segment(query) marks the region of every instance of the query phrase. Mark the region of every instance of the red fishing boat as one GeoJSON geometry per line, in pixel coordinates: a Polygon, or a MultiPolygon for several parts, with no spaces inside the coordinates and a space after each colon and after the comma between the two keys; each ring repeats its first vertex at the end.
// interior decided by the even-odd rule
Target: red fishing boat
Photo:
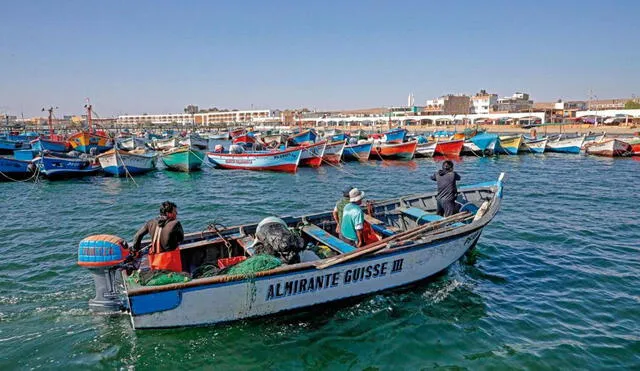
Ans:
{"type": "Polygon", "coordinates": [[[434,155],[453,156],[459,156],[462,150],[464,143],[463,138],[458,140],[449,140],[437,141],[435,148],[434,155]]]}
{"type": "Polygon", "coordinates": [[[632,155],[636,156],[640,156],[640,138],[635,139],[627,140],[626,142],[631,145],[631,149],[632,155]]]}
{"type": "Polygon", "coordinates": [[[244,134],[241,134],[232,138],[232,142],[233,144],[244,143],[249,144],[254,143],[256,142],[256,138],[254,137],[253,133],[249,133],[245,132],[244,134]]]}
{"type": "Polygon", "coordinates": [[[414,156],[416,149],[417,145],[417,141],[410,141],[412,142],[400,143],[396,144],[384,143],[375,143],[371,151],[371,158],[376,159],[392,159],[411,160],[414,156]]]}
{"type": "Polygon", "coordinates": [[[326,141],[322,141],[317,143],[309,145],[303,146],[287,147],[290,148],[298,148],[303,150],[300,157],[299,166],[306,166],[315,168],[321,166],[326,145],[326,141]]]}
{"type": "Polygon", "coordinates": [[[335,141],[327,144],[324,151],[323,157],[323,161],[334,164],[336,164],[340,162],[345,145],[345,141],[335,141]]]}

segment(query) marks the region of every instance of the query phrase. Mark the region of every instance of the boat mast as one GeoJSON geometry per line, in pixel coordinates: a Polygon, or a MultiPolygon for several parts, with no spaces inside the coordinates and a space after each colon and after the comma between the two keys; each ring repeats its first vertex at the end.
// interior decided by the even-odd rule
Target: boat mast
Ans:
{"type": "MultiPolygon", "coordinates": [[[[47,109],[43,108],[42,109],[43,112],[46,111],[48,112],[48,123],[49,129],[50,139],[52,139],[54,134],[53,131],[53,124],[52,120],[54,107],[50,106],[51,107],[47,109]]],[[[59,107],[55,107],[56,110],[59,107]]]]}
{"type": "Polygon", "coordinates": [[[90,132],[93,133],[92,120],[92,106],[89,102],[89,99],[87,99],[87,104],[84,105],[84,106],[87,110],[87,119],[88,127],[90,132]]]}

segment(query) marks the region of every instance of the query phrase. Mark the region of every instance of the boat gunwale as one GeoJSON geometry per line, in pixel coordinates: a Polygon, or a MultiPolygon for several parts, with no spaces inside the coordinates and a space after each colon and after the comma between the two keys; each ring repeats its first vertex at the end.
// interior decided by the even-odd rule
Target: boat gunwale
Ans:
{"type": "MultiPolygon", "coordinates": [[[[418,240],[411,244],[388,248],[348,261],[334,265],[339,266],[386,255],[404,252],[410,250],[428,248],[432,245],[437,244],[441,241],[473,233],[484,228],[495,216],[499,210],[501,201],[502,183],[496,182],[490,185],[478,186],[472,185],[460,188],[461,191],[470,192],[489,189],[493,191],[490,206],[486,213],[479,219],[472,222],[440,234],[433,235],[425,240],[418,240]]],[[[159,286],[148,286],[125,289],[127,297],[137,296],[161,292],[234,282],[240,282],[252,279],[268,277],[276,277],[287,273],[318,270],[316,266],[317,261],[312,261],[283,266],[249,275],[242,274],[236,275],[226,275],[194,279],[190,281],[159,286]]],[[[417,195],[411,195],[379,201],[374,207],[380,207],[391,204],[405,202],[409,198],[416,198],[435,197],[434,191],[417,195]]],[[[243,228],[257,226],[256,222],[227,228],[226,231],[235,230],[239,231],[243,228]]],[[[330,215],[330,211],[293,218],[302,220],[312,216],[330,215]]],[[[193,232],[191,236],[204,235],[200,232],[193,232]]]]}
{"type": "Polygon", "coordinates": [[[279,155],[291,152],[301,151],[305,148],[297,147],[292,147],[281,151],[265,152],[245,152],[237,154],[227,153],[218,153],[210,151],[206,151],[206,155],[220,156],[227,157],[246,157],[248,156],[263,157],[279,155]]]}

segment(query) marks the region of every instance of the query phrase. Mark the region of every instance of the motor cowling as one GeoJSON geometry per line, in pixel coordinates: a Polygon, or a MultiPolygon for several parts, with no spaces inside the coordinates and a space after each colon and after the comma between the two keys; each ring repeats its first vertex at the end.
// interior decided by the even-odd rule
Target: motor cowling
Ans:
{"type": "Polygon", "coordinates": [[[125,260],[129,254],[127,242],[123,239],[117,236],[103,234],[90,236],[84,239],[79,243],[78,252],[78,264],[89,269],[93,277],[95,286],[96,294],[94,298],[89,301],[90,308],[98,310],[119,310],[123,308],[124,304],[117,289],[118,285],[117,266],[125,260]]]}

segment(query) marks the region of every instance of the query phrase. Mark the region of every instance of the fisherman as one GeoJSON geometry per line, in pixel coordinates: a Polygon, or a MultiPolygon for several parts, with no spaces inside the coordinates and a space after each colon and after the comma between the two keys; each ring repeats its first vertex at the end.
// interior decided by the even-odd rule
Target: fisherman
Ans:
{"type": "Polygon", "coordinates": [[[181,224],[177,219],[178,213],[178,209],[176,204],[169,201],[164,201],[160,208],[160,216],[149,221],[136,232],[134,239],[133,252],[139,252],[142,239],[146,234],[150,234],[152,238],[151,244],[149,250],[149,262],[152,269],[161,270],[166,270],[178,272],[182,271],[182,263],[180,253],[178,246],[184,239],[184,233],[181,224]]]}
{"type": "Polygon", "coordinates": [[[356,188],[354,188],[349,191],[349,203],[344,206],[341,222],[341,237],[344,241],[353,245],[359,248],[365,245],[363,229],[364,229],[364,214],[361,206],[364,195],[364,193],[356,188]]]}
{"type": "Polygon", "coordinates": [[[349,202],[349,192],[354,188],[351,186],[345,186],[342,191],[343,196],[336,204],[333,211],[333,218],[336,223],[336,233],[339,237],[341,234],[341,221],[344,208],[349,202]]]}
{"type": "Polygon", "coordinates": [[[460,175],[453,171],[453,161],[447,160],[442,163],[442,169],[432,175],[431,179],[437,182],[437,194],[436,198],[437,202],[437,214],[446,217],[457,213],[455,201],[457,195],[456,181],[461,179],[460,175]]]}

